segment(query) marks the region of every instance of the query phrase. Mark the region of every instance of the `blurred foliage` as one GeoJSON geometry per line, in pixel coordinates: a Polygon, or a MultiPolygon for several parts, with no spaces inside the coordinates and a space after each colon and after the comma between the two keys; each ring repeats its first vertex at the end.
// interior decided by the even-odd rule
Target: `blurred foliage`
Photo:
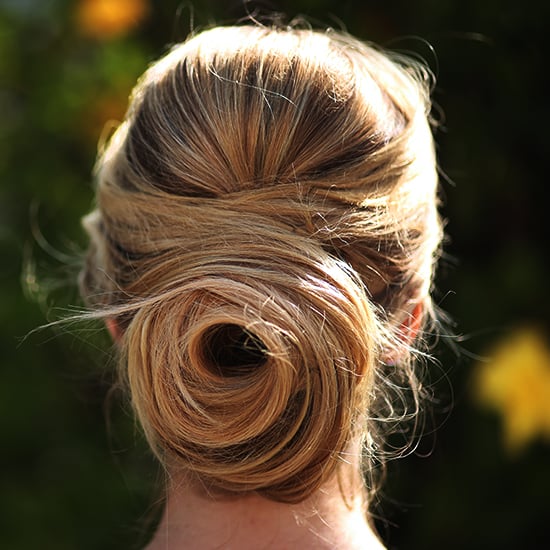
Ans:
{"type": "Polygon", "coordinates": [[[154,525],[162,483],[124,400],[111,390],[114,368],[107,338],[100,326],[70,326],[31,333],[34,328],[60,316],[59,308],[79,303],[75,286],[79,255],[85,241],[78,221],[92,203],[91,173],[98,139],[108,121],[122,118],[130,89],[147,64],[195,28],[236,21],[248,13],[260,18],[267,13],[306,14],[315,25],[345,26],[353,34],[425,60],[437,76],[434,116],[440,121],[436,135],[442,174],[443,207],[449,238],[437,285],[437,302],[455,321],[460,338],[450,347],[444,335],[436,352],[443,366],[432,370],[436,396],[431,428],[414,455],[391,464],[387,484],[377,510],[379,527],[390,549],[533,549],[550,547],[547,496],[550,492],[548,425],[549,318],[546,169],[548,154],[547,43],[545,24],[550,15],[549,2],[419,0],[415,1],[307,0],[260,2],[197,0],[191,2],[131,0],[0,0],[0,289],[1,353],[0,415],[2,443],[0,547],[14,549],[91,549],[140,548],[154,525]]]}

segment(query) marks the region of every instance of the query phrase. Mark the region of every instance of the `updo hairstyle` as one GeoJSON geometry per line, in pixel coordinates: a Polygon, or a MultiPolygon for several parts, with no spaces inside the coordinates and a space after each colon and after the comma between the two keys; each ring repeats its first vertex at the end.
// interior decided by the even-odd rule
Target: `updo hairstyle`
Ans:
{"type": "Polygon", "coordinates": [[[126,117],[98,158],[97,173],[97,208],[83,220],[91,241],[81,277],[82,294],[98,316],[114,319],[122,334],[119,342],[121,373],[149,443],[169,472],[181,471],[213,492],[236,494],[254,492],[277,501],[293,503],[305,499],[336,473],[353,441],[372,441],[374,406],[384,389],[384,362],[415,386],[409,334],[404,331],[412,315],[430,317],[432,272],[442,233],[436,209],[437,176],[429,122],[428,79],[423,71],[394,62],[378,50],[337,32],[240,26],[210,29],[178,45],[146,71],[134,90],[126,117]]]}

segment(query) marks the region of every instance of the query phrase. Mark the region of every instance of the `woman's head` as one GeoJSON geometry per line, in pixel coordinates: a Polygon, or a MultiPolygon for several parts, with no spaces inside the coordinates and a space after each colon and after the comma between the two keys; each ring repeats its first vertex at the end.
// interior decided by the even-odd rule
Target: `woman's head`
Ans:
{"type": "Polygon", "coordinates": [[[378,51],[340,33],[243,26],[211,29],[178,46],[146,72],[134,90],[127,116],[100,156],[97,169],[97,208],[83,220],[91,241],[80,283],[84,297],[102,316],[114,319],[121,330],[121,364],[134,406],[150,444],[169,471],[181,471],[214,491],[237,493],[255,491],[274,500],[297,502],[307,497],[336,472],[351,444],[372,435],[373,402],[380,400],[382,364],[401,362],[404,378],[410,378],[410,336],[405,329],[412,316],[430,316],[432,271],[442,232],[436,210],[437,175],[428,118],[428,90],[418,71],[397,64],[378,51]]]}

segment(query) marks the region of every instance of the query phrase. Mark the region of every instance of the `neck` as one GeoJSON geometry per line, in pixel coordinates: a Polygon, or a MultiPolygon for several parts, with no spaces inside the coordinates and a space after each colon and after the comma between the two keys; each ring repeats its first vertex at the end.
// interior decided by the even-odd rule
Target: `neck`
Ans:
{"type": "Polygon", "coordinates": [[[146,550],[205,550],[217,548],[245,550],[267,549],[278,550],[297,548],[301,550],[383,550],[383,546],[371,528],[367,520],[363,491],[354,492],[356,496],[345,499],[338,479],[333,479],[306,500],[298,504],[288,504],[271,501],[255,494],[231,498],[221,498],[215,499],[202,495],[188,485],[172,481],[168,488],[165,510],[156,534],[146,550]]]}

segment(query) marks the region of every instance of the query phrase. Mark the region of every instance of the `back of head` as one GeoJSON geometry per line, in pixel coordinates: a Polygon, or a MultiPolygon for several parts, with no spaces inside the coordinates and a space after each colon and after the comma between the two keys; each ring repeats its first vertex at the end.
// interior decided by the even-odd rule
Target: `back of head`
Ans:
{"type": "Polygon", "coordinates": [[[121,330],[122,365],[134,406],[151,446],[170,471],[181,471],[214,491],[237,493],[254,491],[284,503],[302,501],[333,475],[350,443],[368,435],[370,408],[379,391],[376,383],[382,362],[399,357],[407,370],[409,347],[400,331],[413,310],[429,312],[433,262],[441,237],[435,198],[437,182],[425,83],[375,49],[337,33],[244,26],[211,29],[178,46],[146,72],[135,89],[127,116],[98,160],[97,209],[84,219],[91,242],[81,281],[83,296],[104,316],[114,317],[121,330]]]}

